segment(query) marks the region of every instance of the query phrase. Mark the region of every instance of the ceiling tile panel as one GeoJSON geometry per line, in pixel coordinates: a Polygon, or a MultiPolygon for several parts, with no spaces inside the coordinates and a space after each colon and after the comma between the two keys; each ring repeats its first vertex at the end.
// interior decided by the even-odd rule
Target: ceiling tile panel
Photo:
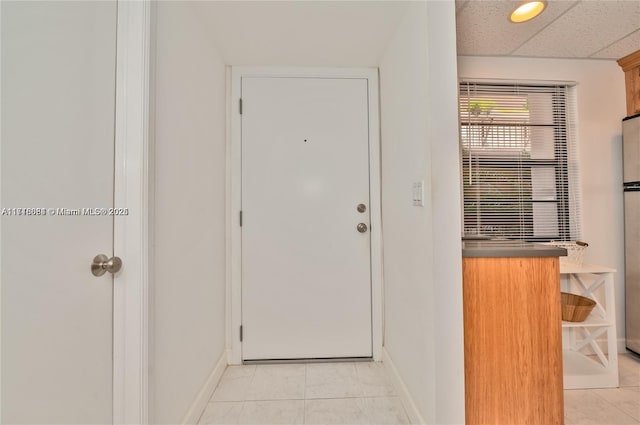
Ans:
{"type": "Polygon", "coordinates": [[[460,7],[457,20],[458,55],[507,55],[518,48],[525,42],[577,3],[576,1],[549,1],[546,10],[538,17],[528,22],[517,24],[511,23],[508,18],[510,14],[521,1],[517,0],[504,0],[500,1],[482,0],[470,0],[464,7],[460,7]]]}
{"type": "Polygon", "coordinates": [[[514,52],[514,55],[523,56],[562,57],[588,57],[638,28],[640,24],[640,1],[631,0],[623,1],[604,1],[586,0],[579,3],[514,52]]]}
{"type": "Polygon", "coordinates": [[[592,57],[602,59],[619,59],[640,49],[640,28],[626,37],[616,42],[610,46],[594,54],[592,57]]]}

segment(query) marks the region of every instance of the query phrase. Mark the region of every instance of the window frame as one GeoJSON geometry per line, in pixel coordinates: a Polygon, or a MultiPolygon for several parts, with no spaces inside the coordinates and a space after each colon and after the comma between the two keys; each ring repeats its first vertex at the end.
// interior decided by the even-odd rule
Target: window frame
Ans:
{"type": "MultiPolygon", "coordinates": [[[[482,198],[482,193],[478,193],[470,199],[465,173],[469,173],[472,168],[484,169],[527,170],[529,179],[520,180],[519,184],[529,183],[529,198],[516,198],[511,201],[502,199],[498,203],[508,205],[530,205],[530,212],[521,206],[519,213],[521,224],[517,235],[512,234],[502,235],[489,232],[489,236],[504,237],[534,242],[542,242],[555,240],[570,241],[580,236],[572,233],[571,187],[568,155],[572,155],[569,137],[571,115],[568,85],[517,85],[513,83],[500,84],[466,81],[461,81],[459,85],[459,115],[462,189],[463,223],[464,232],[484,234],[482,221],[477,221],[470,227],[467,219],[469,205],[480,205],[487,200],[482,198]],[[553,120],[551,124],[504,122],[481,124],[468,119],[469,114],[464,114],[462,108],[464,100],[469,105],[471,97],[466,91],[470,85],[484,87],[488,89],[492,87],[513,87],[523,94],[538,93],[545,93],[550,95],[551,108],[553,120]],[[495,127],[541,127],[552,128],[554,158],[540,159],[526,158],[523,153],[486,149],[466,148],[463,138],[463,128],[481,125],[495,127]],[[555,172],[555,200],[535,199],[531,174],[535,167],[553,167],[555,172]],[[556,205],[556,213],[557,235],[534,235],[534,204],[552,203],[556,205]]],[[[506,93],[497,91],[493,94],[488,90],[477,95],[489,98],[506,93]]],[[[487,214],[494,213],[492,209],[487,209],[487,214]]],[[[574,228],[580,229],[578,222],[574,228]]]]}

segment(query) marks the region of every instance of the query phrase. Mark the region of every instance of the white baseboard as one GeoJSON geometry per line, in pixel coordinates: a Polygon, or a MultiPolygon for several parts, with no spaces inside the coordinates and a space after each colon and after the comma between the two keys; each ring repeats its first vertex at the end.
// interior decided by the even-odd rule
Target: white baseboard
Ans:
{"type": "Polygon", "coordinates": [[[626,348],[626,338],[618,338],[617,343],[618,353],[626,353],[628,352],[626,348]]]}
{"type": "Polygon", "coordinates": [[[228,365],[242,365],[242,360],[237,353],[235,353],[232,349],[228,349],[226,350],[227,356],[227,361],[228,365]]]}
{"type": "Polygon", "coordinates": [[[412,425],[417,425],[426,424],[425,420],[422,417],[415,404],[415,403],[398,372],[386,349],[383,346],[382,351],[382,361],[390,376],[393,384],[399,396],[412,425]]]}
{"type": "Polygon", "coordinates": [[[227,352],[225,350],[211,373],[205,382],[181,423],[184,425],[196,425],[205,409],[227,366],[227,352]]]}

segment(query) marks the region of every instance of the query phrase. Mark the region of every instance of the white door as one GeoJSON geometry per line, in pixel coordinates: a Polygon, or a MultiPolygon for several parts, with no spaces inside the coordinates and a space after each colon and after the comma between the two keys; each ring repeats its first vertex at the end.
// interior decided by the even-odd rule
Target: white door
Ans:
{"type": "Polygon", "coordinates": [[[112,275],[94,277],[90,271],[91,261],[96,254],[113,255],[113,219],[108,216],[89,216],[73,210],[85,208],[108,208],[113,205],[116,24],[116,2],[6,2],[1,3],[2,107],[2,271],[2,423],[103,424],[112,422],[112,275]]]}
{"type": "Polygon", "coordinates": [[[288,78],[242,77],[242,102],[242,317],[243,335],[242,352],[243,360],[372,357],[371,244],[369,229],[369,115],[367,78],[288,78]]]}

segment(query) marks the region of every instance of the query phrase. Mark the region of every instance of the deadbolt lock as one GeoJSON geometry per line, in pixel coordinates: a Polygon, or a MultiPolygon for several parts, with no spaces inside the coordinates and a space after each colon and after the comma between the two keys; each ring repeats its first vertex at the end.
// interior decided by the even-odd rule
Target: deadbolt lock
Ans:
{"type": "Polygon", "coordinates": [[[357,209],[358,212],[363,213],[366,211],[366,205],[361,203],[362,204],[358,204],[357,209]]]}

